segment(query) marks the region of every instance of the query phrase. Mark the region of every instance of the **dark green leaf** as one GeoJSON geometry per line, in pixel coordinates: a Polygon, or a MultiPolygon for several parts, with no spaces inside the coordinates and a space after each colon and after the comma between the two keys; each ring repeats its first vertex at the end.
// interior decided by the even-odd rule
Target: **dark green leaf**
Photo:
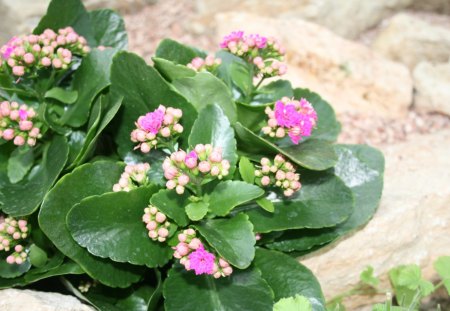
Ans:
{"type": "Polygon", "coordinates": [[[278,80],[265,85],[258,90],[257,95],[254,96],[252,100],[251,105],[259,105],[264,104],[273,103],[279,100],[283,97],[287,97],[291,98],[294,97],[294,93],[292,89],[292,86],[290,82],[286,80],[278,80]]]}
{"type": "Polygon", "coordinates": [[[238,88],[247,96],[249,96],[253,90],[253,73],[250,67],[246,64],[238,62],[233,62],[229,67],[231,79],[238,88]]]}
{"type": "Polygon", "coordinates": [[[254,183],[255,175],[255,168],[248,158],[242,156],[240,157],[239,166],[239,172],[241,176],[242,179],[246,182],[252,184],[254,183]]]}
{"type": "Polygon", "coordinates": [[[76,91],[67,90],[60,87],[53,87],[53,88],[47,91],[44,96],[45,98],[49,98],[54,99],[62,103],[67,104],[71,104],[75,103],[78,97],[78,92],[76,91]]]}
{"type": "MultiPolygon", "coordinates": [[[[28,271],[30,269],[31,265],[29,261],[28,260],[24,261],[21,265],[15,264],[8,264],[5,259],[6,258],[1,258],[0,261],[0,278],[3,278],[12,279],[22,275],[28,271]]],[[[2,283],[0,280],[0,288],[2,288],[1,283],[2,283]]]]}
{"type": "Polygon", "coordinates": [[[79,265],[73,262],[69,261],[69,262],[63,264],[55,268],[42,273],[31,273],[32,270],[30,270],[30,273],[25,274],[24,277],[26,283],[33,283],[43,279],[49,278],[55,276],[73,274],[84,274],[85,272],[79,265]]]}
{"type": "Polygon", "coordinates": [[[253,225],[248,221],[248,217],[243,214],[239,214],[234,217],[229,219],[209,219],[195,226],[195,227],[211,246],[215,248],[217,252],[231,264],[241,269],[247,268],[251,263],[254,257],[255,251],[254,246],[256,241],[253,231],[253,225]]]}
{"type": "Polygon", "coordinates": [[[29,171],[33,165],[34,161],[34,157],[33,148],[26,146],[22,146],[16,148],[11,154],[8,160],[8,168],[7,168],[9,180],[13,184],[18,182],[22,180],[26,175],[29,171]]]}
{"type": "Polygon", "coordinates": [[[97,46],[102,45],[100,46],[111,47],[117,49],[126,49],[128,45],[128,38],[124,22],[120,15],[113,11],[108,9],[102,9],[89,12],[92,28],[93,36],[96,42],[97,46]]]}
{"type": "Polygon", "coordinates": [[[301,264],[295,259],[289,256],[279,252],[260,249],[256,249],[255,266],[261,270],[262,276],[268,283],[274,292],[275,298],[274,300],[277,301],[282,298],[294,296],[298,294],[306,296],[312,305],[314,311],[325,311],[325,301],[321,289],[320,284],[310,270],[301,264]]]}
{"type": "Polygon", "coordinates": [[[259,198],[261,199],[257,199],[256,202],[260,207],[269,212],[274,212],[275,208],[273,202],[265,198],[259,198]]]}
{"type": "Polygon", "coordinates": [[[221,59],[221,64],[218,68],[217,74],[220,79],[224,81],[224,82],[232,91],[236,99],[240,98],[243,95],[240,90],[236,85],[232,78],[232,73],[233,63],[238,63],[242,66],[248,69],[245,71],[251,72],[251,65],[242,59],[228,52],[222,50],[216,53],[216,57],[221,59]]]}
{"type": "Polygon", "coordinates": [[[199,202],[194,202],[190,203],[185,207],[186,211],[186,213],[191,221],[198,221],[204,218],[208,211],[208,208],[209,204],[201,201],[199,202]]]}
{"type": "Polygon", "coordinates": [[[241,204],[248,202],[261,196],[264,194],[264,190],[254,185],[241,181],[233,181],[229,180],[218,184],[210,195],[209,208],[211,212],[219,216],[225,216],[235,207],[241,204]]]}
{"type": "Polygon", "coordinates": [[[168,277],[164,283],[163,292],[165,299],[165,310],[171,311],[212,310],[230,311],[245,310],[272,311],[273,303],[273,296],[270,288],[256,269],[250,268],[243,271],[234,271],[230,277],[215,279],[211,276],[203,275],[196,275],[191,271],[186,271],[180,268],[172,268],[169,272],[168,277]]]}
{"type": "Polygon", "coordinates": [[[183,227],[187,225],[189,221],[185,212],[185,208],[189,203],[188,196],[190,195],[186,194],[178,195],[175,191],[171,190],[163,189],[157,193],[152,196],[150,201],[152,205],[156,206],[159,210],[170,218],[174,220],[178,225],[183,227]]]}
{"type": "Polygon", "coordinates": [[[69,152],[68,163],[72,163],[72,165],[73,165],[76,158],[81,151],[86,141],[86,132],[82,131],[73,131],[67,136],[68,138],[69,152]]]}
{"type": "Polygon", "coordinates": [[[176,64],[180,64],[185,65],[192,61],[192,59],[198,56],[201,57],[205,57],[204,53],[201,53],[197,50],[191,47],[182,44],[178,42],[171,39],[165,39],[161,41],[156,50],[155,57],[161,58],[172,61],[176,64]]]}
{"type": "Polygon", "coordinates": [[[29,260],[31,264],[32,265],[39,268],[44,266],[46,263],[48,259],[47,253],[42,249],[36,245],[32,244],[29,249],[29,260]]]}
{"type": "Polygon", "coordinates": [[[145,265],[149,267],[162,266],[169,260],[172,254],[171,248],[162,243],[153,241],[148,236],[148,231],[142,221],[142,217],[151,197],[158,189],[154,186],[136,188],[128,192],[123,191],[86,198],[72,208],[67,216],[67,226],[73,237],[81,246],[86,247],[91,254],[104,258],[109,258],[118,262],[127,262],[138,265],[145,265]]]}
{"type": "Polygon", "coordinates": [[[46,145],[43,154],[43,159],[40,165],[35,167],[35,171],[27,180],[23,180],[16,184],[7,184],[0,190],[2,193],[2,210],[9,215],[14,217],[28,215],[32,213],[38,208],[48,191],[56,180],[63,168],[67,160],[68,154],[68,147],[66,139],[61,136],[55,136],[52,142],[46,145]]]}
{"type": "Polygon", "coordinates": [[[253,131],[258,132],[267,122],[267,116],[264,111],[267,105],[263,105],[253,106],[243,103],[237,102],[238,122],[242,124],[245,127],[253,131]]]}
{"type": "Polygon", "coordinates": [[[168,60],[161,58],[155,57],[151,59],[154,61],[154,66],[166,80],[171,81],[182,78],[193,77],[197,74],[195,71],[183,65],[176,64],[168,60]]]}
{"type": "Polygon", "coordinates": [[[85,249],[80,246],[75,242],[66,226],[66,217],[72,206],[78,203],[83,199],[90,196],[97,195],[112,191],[112,187],[118,180],[123,170],[123,166],[113,162],[100,161],[92,164],[86,164],[77,168],[71,173],[64,176],[47,195],[42,205],[39,215],[39,223],[42,230],[61,252],[79,264],[91,277],[100,281],[100,282],[113,287],[127,287],[131,284],[137,282],[141,277],[142,270],[127,264],[114,263],[112,261],[93,256],[85,249]]]}

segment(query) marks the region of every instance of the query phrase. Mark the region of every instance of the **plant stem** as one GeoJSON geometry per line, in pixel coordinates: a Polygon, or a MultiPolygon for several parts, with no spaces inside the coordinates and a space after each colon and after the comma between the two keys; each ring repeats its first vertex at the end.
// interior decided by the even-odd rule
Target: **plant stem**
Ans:
{"type": "Polygon", "coordinates": [[[255,90],[257,90],[262,83],[262,82],[267,78],[263,76],[260,80],[255,87],[255,90]]]}

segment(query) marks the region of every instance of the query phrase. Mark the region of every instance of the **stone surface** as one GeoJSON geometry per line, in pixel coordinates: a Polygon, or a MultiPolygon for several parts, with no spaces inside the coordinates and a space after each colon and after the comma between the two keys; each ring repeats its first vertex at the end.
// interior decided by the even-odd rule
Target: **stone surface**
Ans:
{"type": "MultiPolygon", "coordinates": [[[[413,136],[406,142],[382,148],[386,159],[385,184],[381,204],[373,219],[361,230],[346,238],[301,260],[301,262],[311,269],[318,278],[326,297],[330,298],[353,287],[358,281],[360,272],[368,265],[372,265],[382,280],[380,288],[389,288],[387,277],[388,270],[398,265],[416,263],[422,267],[423,275],[426,279],[432,280],[436,277],[432,264],[437,257],[450,254],[450,186],[450,146],[450,129],[433,134],[413,136]]],[[[371,299],[357,296],[346,302],[350,310],[359,310],[358,308],[371,303],[371,299]]],[[[378,301],[382,301],[385,297],[377,295],[378,301]]]]}
{"type": "Polygon", "coordinates": [[[413,74],[415,91],[414,98],[414,104],[417,109],[421,111],[429,111],[438,112],[450,115],[450,62],[436,65],[426,62],[422,62],[415,67],[413,74]]]}
{"type": "Polygon", "coordinates": [[[95,309],[80,302],[79,300],[72,296],[56,293],[42,292],[31,290],[6,289],[4,290],[0,290],[0,310],[5,311],[30,310],[35,311],[95,311],[95,309]]]}
{"type": "Polygon", "coordinates": [[[400,117],[405,116],[412,101],[412,81],[408,69],[403,65],[382,58],[365,46],[342,38],[320,26],[300,20],[278,20],[235,12],[218,15],[216,19],[218,39],[233,30],[240,29],[250,32],[271,35],[279,38],[288,51],[287,57],[289,65],[287,79],[292,81],[293,85],[297,87],[307,87],[318,93],[331,103],[338,113],[349,111],[357,111],[371,115],[377,115],[389,117],[400,117]]]}
{"type": "MultiPolygon", "coordinates": [[[[428,61],[436,63],[449,61],[450,56],[450,28],[430,23],[423,20],[411,14],[406,14],[402,13],[395,16],[390,20],[388,25],[379,32],[373,43],[374,50],[391,59],[405,64],[412,70],[420,61],[428,61]]],[[[446,18],[450,21],[450,16],[446,18]]]]}

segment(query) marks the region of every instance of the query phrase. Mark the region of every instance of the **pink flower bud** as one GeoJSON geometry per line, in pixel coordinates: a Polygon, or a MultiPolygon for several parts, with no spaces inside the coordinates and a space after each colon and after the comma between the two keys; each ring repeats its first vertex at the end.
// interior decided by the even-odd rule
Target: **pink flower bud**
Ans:
{"type": "Polygon", "coordinates": [[[180,119],[182,116],[182,110],[180,109],[173,109],[172,113],[173,115],[176,119],[180,119]]]}
{"type": "Polygon", "coordinates": [[[167,113],[164,115],[163,122],[165,125],[169,125],[173,123],[174,119],[173,115],[167,113]]]}
{"type": "Polygon", "coordinates": [[[229,266],[229,267],[222,268],[224,269],[222,270],[225,275],[226,276],[227,276],[231,275],[233,271],[232,267],[229,266]]]}
{"type": "Polygon", "coordinates": [[[27,131],[31,130],[33,126],[33,122],[29,121],[19,121],[19,127],[21,131],[27,131]]]}
{"type": "Polygon", "coordinates": [[[202,242],[197,238],[193,238],[189,244],[189,248],[195,250],[199,248],[202,244],[202,242]]]}
{"type": "Polygon", "coordinates": [[[212,166],[211,169],[210,173],[212,176],[216,176],[220,174],[220,170],[218,166],[212,166]]]}
{"type": "Polygon", "coordinates": [[[52,63],[53,67],[57,69],[61,68],[63,64],[61,60],[58,58],[54,58],[52,61],[52,63]]]}
{"type": "Polygon", "coordinates": [[[195,149],[196,153],[199,154],[203,153],[205,150],[205,146],[203,144],[200,144],[196,145],[194,149],[195,149]]]}
{"type": "Polygon", "coordinates": [[[264,186],[266,186],[270,184],[270,178],[267,176],[263,176],[261,179],[261,184],[264,186]]]}
{"type": "Polygon", "coordinates": [[[169,168],[165,170],[164,174],[165,178],[169,180],[173,179],[179,174],[178,170],[174,167],[169,167],[169,168]]]}
{"type": "Polygon", "coordinates": [[[286,177],[286,175],[284,171],[280,170],[279,169],[276,173],[275,178],[278,180],[284,180],[286,177]]]}
{"type": "Polygon", "coordinates": [[[42,57],[41,63],[44,67],[48,67],[50,66],[52,62],[50,58],[46,57],[44,57],[43,59],[42,57]]]}
{"type": "Polygon", "coordinates": [[[16,245],[14,249],[15,251],[19,253],[22,252],[23,248],[23,246],[21,245],[16,245]]]}
{"type": "Polygon", "coordinates": [[[166,187],[170,190],[174,189],[176,186],[176,182],[173,180],[168,180],[166,183],[166,187]]]}
{"type": "Polygon", "coordinates": [[[180,234],[178,234],[178,240],[181,242],[185,242],[187,238],[186,235],[187,234],[182,233],[180,234]]]}
{"type": "Polygon", "coordinates": [[[284,195],[286,196],[290,196],[295,192],[291,189],[287,189],[284,191],[284,195]]]}
{"type": "Polygon", "coordinates": [[[183,186],[179,185],[177,186],[176,187],[176,193],[180,195],[184,193],[185,190],[183,186]]]}
{"type": "Polygon", "coordinates": [[[39,136],[40,130],[39,128],[32,128],[30,132],[29,131],[29,136],[35,138],[39,136]]]}
{"type": "Polygon", "coordinates": [[[6,262],[9,264],[13,264],[15,263],[15,259],[14,256],[10,255],[6,258],[6,262]]]}
{"type": "Polygon", "coordinates": [[[183,128],[181,124],[178,123],[173,126],[174,131],[178,133],[182,133],[183,132],[183,128]]]}
{"type": "Polygon", "coordinates": [[[294,182],[291,182],[291,187],[293,190],[297,190],[301,188],[301,186],[300,182],[296,181],[292,181],[294,182]]]}
{"type": "Polygon", "coordinates": [[[185,186],[189,181],[189,177],[186,175],[184,174],[178,177],[178,184],[182,186],[185,186]]]}
{"type": "Polygon", "coordinates": [[[169,235],[169,231],[165,228],[160,228],[158,231],[159,238],[160,237],[165,238],[169,235]]]}
{"type": "Polygon", "coordinates": [[[190,228],[186,230],[185,229],[185,233],[190,236],[194,236],[196,234],[194,229],[190,228]]]}
{"type": "Polygon", "coordinates": [[[157,223],[154,221],[150,221],[146,226],[146,227],[149,231],[154,230],[157,228],[157,223]]]}
{"type": "Polygon", "coordinates": [[[20,232],[14,232],[12,236],[13,236],[13,239],[17,240],[21,238],[21,236],[20,232]]]}
{"type": "Polygon", "coordinates": [[[213,151],[210,155],[209,157],[210,161],[215,162],[217,163],[222,161],[222,154],[216,151],[213,151]]]}
{"type": "Polygon", "coordinates": [[[20,146],[25,144],[25,140],[24,137],[20,136],[16,136],[14,139],[13,144],[14,142],[14,145],[20,146]]]}
{"type": "Polygon", "coordinates": [[[9,240],[5,239],[2,241],[3,246],[9,246],[10,242],[9,240]]]}
{"type": "Polygon", "coordinates": [[[201,172],[205,174],[209,172],[211,167],[209,162],[207,161],[201,161],[198,166],[200,172],[201,172]]]}
{"type": "Polygon", "coordinates": [[[190,249],[189,250],[189,246],[185,243],[179,243],[176,247],[176,251],[183,257],[187,255],[188,254],[190,249]]]}
{"type": "Polygon", "coordinates": [[[12,226],[11,226],[7,228],[7,233],[9,234],[13,234],[15,232],[15,228],[12,226]]]}
{"type": "Polygon", "coordinates": [[[12,70],[14,75],[19,76],[23,76],[25,73],[25,68],[22,66],[14,66],[12,70]]]}
{"type": "Polygon", "coordinates": [[[142,143],[140,146],[140,148],[141,152],[146,153],[150,152],[151,149],[150,145],[146,143],[142,143]]]}
{"type": "Polygon", "coordinates": [[[178,162],[183,162],[186,158],[186,152],[182,150],[178,151],[177,151],[174,156],[175,157],[175,161],[178,162]]]}
{"type": "Polygon", "coordinates": [[[162,223],[166,220],[166,216],[162,213],[161,212],[157,212],[157,215],[156,213],[155,218],[158,223],[162,223]]]}
{"type": "Polygon", "coordinates": [[[8,140],[12,140],[14,137],[14,130],[12,129],[7,129],[3,131],[3,139],[8,140]]]}
{"type": "Polygon", "coordinates": [[[33,63],[35,59],[33,55],[34,54],[28,53],[27,52],[24,56],[24,59],[25,63],[30,64],[32,64],[33,63]]]}
{"type": "Polygon", "coordinates": [[[229,263],[222,258],[220,258],[219,261],[219,266],[222,268],[228,267],[229,265],[229,263]]]}
{"type": "Polygon", "coordinates": [[[15,257],[15,263],[19,265],[23,263],[23,259],[21,257],[17,257],[16,259],[15,257]]]}
{"type": "Polygon", "coordinates": [[[150,232],[149,230],[148,236],[153,239],[157,238],[158,236],[157,232],[155,230],[151,230],[150,232]]]}
{"type": "Polygon", "coordinates": [[[160,130],[161,136],[165,137],[166,138],[170,136],[171,134],[171,132],[169,128],[167,127],[165,127],[160,130]]]}

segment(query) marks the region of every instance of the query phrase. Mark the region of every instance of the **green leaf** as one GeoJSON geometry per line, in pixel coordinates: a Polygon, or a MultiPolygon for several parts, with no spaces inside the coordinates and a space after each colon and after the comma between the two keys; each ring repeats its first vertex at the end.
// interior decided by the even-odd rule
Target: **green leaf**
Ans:
{"type": "Polygon", "coordinates": [[[199,72],[195,76],[176,79],[172,83],[175,88],[200,112],[209,105],[217,105],[221,108],[232,124],[233,124],[237,121],[236,107],[230,91],[222,81],[210,73],[208,72],[199,72]]]}
{"type": "Polygon", "coordinates": [[[267,211],[271,213],[273,213],[275,209],[273,202],[265,198],[259,198],[261,199],[257,199],[256,202],[260,207],[267,211]]]}
{"type": "Polygon", "coordinates": [[[102,45],[100,46],[111,47],[117,49],[126,49],[128,45],[128,38],[124,22],[120,15],[113,11],[108,9],[102,9],[89,12],[92,28],[94,38],[97,46],[102,45]]]}
{"type": "Polygon", "coordinates": [[[450,256],[440,256],[434,263],[434,267],[438,274],[442,279],[442,280],[450,296],[450,256]]]}
{"type": "Polygon", "coordinates": [[[79,265],[73,262],[69,261],[69,262],[63,264],[53,269],[51,269],[41,273],[32,273],[31,274],[32,270],[28,273],[24,275],[25,282],[28,284],[36,282],[40,280],[46,279],[51,277],[63,275],[69,275],[76,274],[74,275],[84,274],[85,272],[79,265]]]}
{"type": "Polygon", "coordinates": [[[29,171],[33,165],[34,161],[34,157],[33,148],[26,146],[22,146],[16,148],[11,154],[8,160],[8,177],[10,182],[14,184],[22,180],[26,175],[29,171]]]}
{"type": "Polygon", "coordinates": [[[189,145],[193,147],[197,144],[210,144],[215,147],[221,147],[223,158],[228,160],[230,163],[230,176],[232,176],[237,162],[236,145],[236,141],[234,137],[234,132],[227,118],[219,106],[215,105],[207,105],[200,113],[192,128],[189,138],[189,145]]]}
{"type": "Polygon", "coordinates": [[[266,107],[271,105],[264,105],[252,106],[248,104],[237,102],[238,122],[245,127],[255,132],[259,132],[262,127],[267,123],[267,116],[264,111],[266,107]]]}
{"type": "Polygon", "coordinates": [[[182,109],[184,114],[180,121],[184,128],[182,138],[187,139],[197,114],[193,106],[186,101],[181,95],[171,89],[171,87],[159,74],[155,69],[147,65],[143,59],[134,54],[122,51],[115,56],[111,70],[111,78],[112,84],[110,90],[113,96],[124,96],[123,109],[116,139],[119,154],[123,157],[135,146],[130,139],[130,133],[134,129],[136,121],[138,117],[156,109],[161,105],[169,106],[182,109]]]}
{"type": "Polygon", "coordinates": [[[241,269],[247,268],[251,263],[254,257],[255,251],[254,246],[256,241],[253,231],[253,225],[248,221],[248,217],[243,214],[239,214],[229,219],[212,219],[206,220],[195,226],[195,227],[211,246],[225,259],[231,264],[241,269]]]}
{"type": "Polygon", "coordinates": [[[274,203],[275,207],[274,213],[267,212],[257,207],[247,212],[250,220],[253,223],[255,232],[263,233],[273,231],[280,231],[290,229],[331,227],[343,222],[350,216],[353,211],[353,198],[351,190],[338,178],[334,175],[323,173],[319,174],[317,173],[308,178],[303,178],[302,183],[302,188],[295,194],[291,197],[287,198],[283,197],[278,197],[273,193],[266,198],[270,200],[274,203]]]}
{"type": "Polygon", "coordinates": [[[75,104],[66,107],[64,114],[61,118],[60,123],[68,125],[72,127],[79,127],[87,122],[91,106],[95,99],[110,83],[110,68],[112,63],[112,59],[116,51],[112,49],[107,49],[103,51],[94,49],[85,57],[83,59],[80,66],[76,71],[73,78],[73,89],[78,92],[78,98],[75,104]]]}
{"type": "Polygon", "coordinates": [[[165,299],[164,306],[167,311],[215,310],[228,311],[245,310],[272,311],[273,299],[271,289],[261,277],[260,273],[255,268],[249,268],[244,271],[234,270],[230,277],[226,277],[215,279],[211,276],[207,275],[196,275],[191,271],[186,271],[180,267],[170,269],[168,276],[164,283],[163,294],[165,299]]]}
{"type": "Polygon", "coordinates": [[[123,166],[113,162],[99,161],[92,164],[85,164],[75,169],[70,173],[61,178],[51,191],[47,195],[42,205],[39,215],[39,224],[41,229],[60,251],[80,265],[92,278],[112,287],[127,287],[136,282],[141,278],[142,272],[141,268],[125,264],[117,263],[91,255],[88,251],[77,244],[73,239],[66,225],[66,217],[72,206],[78,203],[84,198],[112,191],[113,185],[118,181],[123,170],[123,166]]]}
{"type": "Polygon", "coordinates": [[[185,208],[190,202],[188,199],[189,195],[186,193],[179,195],[174,191],[162,189],[151,197],[150,203],[155,206],[163,213],[168,217],[174,220],[179,226],[183,227],[187,225],[189,221],[185,212],[185,208]]]}
{"type": "Polygon", "coordinates": [[[258,136],[254,133],[240,124],[241,123],[236,123],[234,127],[235,129],[239,148],[249,153],[260,153],[265,154],[269,152],[274,154],[279,153],[283,154],[295,163],[310,170],[324,170],[333,167],[337,161],[337,157],[332,145],[325,141],[321,140],[315,140],[311,139],[303,142],[297,145],[293,145],[285,147],[281,147],[277,146],[263,138],[258,136]]]}
{"type": "Polygon", "coordinates": [[[251,65],[242,59],[228,52],[222,50],[216,53],[216,57],[221,59],[221,64],[218,68],[217,74],[220,79],[231,89],[235,99],[239,99],[242,96],[241,91],[236,85],[236,84],[233,80],[231,71],[233,67],[233,63],[238,63],[242,66],[248,69],[245,71],[251,72],[251,65]]]}
{"type": "Polygon", "coordinates": [[[53,87],[53,88],[47,91],[44,96],[45,98],[49,98],[54,99],[62,103],[67,104],[71,104],[75,103],[78,97],[78,92],[76,91],[67,90],[60,87],[53,87]]]}
{"type": "Polygon", "coordinates": [[[248,158],[247,158],[243,156],[240,157],[239,166],[239,172],[243,180],[248,183],[252,184],[254,183],[255,175],[255,168],[248,158]]]}
{"type": "Polygon", "coordinates": [[[73,163],[78,155],[81,151],[86,141],[86,132],[84,131],[73,131],[69,133],[68,138],[69,152],[68,163],[72,163],[73,167],[73,163]]]}
{"type": "MultiPolygon", "coordinates": [[[[252,100],[251,105],[258,105],[270,103],[273,103],[279,100],[283,97],[287,97],[291,98],[294,97],[294,93],[292,89],[292,86],[290,82],[286,80],[278,80],[265,85],[259,89],[258,89],[257,93],[252,100]]],[[[267,116],[264,117],[267,118],[267,116]]]]}
{"type": "Polygon", "coordinates": [[[163,58],[153,57],[154,66],[159,72],[166,80],[171,81],[182,78],[193,77],[197,74],[195,71],[183,65],[177,64],[163,58]]]}
{"type": "Polygon", "coordinates": [[[56,180],[63,168],[67,160],[68,154],[68,147],[66,139],[61,136],[54,136],[53,140],[44,147],[43,159],[40,165],[36,166],[27,180],[23,180],[16,184],[7,184],[0,190],[2,193],[2,210],[9,215],[15,217],[28,215],[32,213],[38,208],[48,191],[56,180]]]}
{"type": "Polygon", "coordinates": [[[146,265],[150,267],[163,266],[171,258],[172,252],[171,248],[162,243],[153,241],[148,236],[148,231],[142,221],[142,217],[152,194],[157,191],[157,186],[148,187],[142,187],[126,192],[107,193],[99,196],[88,197],[72,208],[67,216],[67,226],[76,242],[87,249],[93,255],[119,262],[127,262],[138,265],[146,265]]]}
{"type": "Polygon", "coordinates": [[[298,294],[305,296],[311,304],[314,311],[325,311],[325,301],[321,289],[320,284],[310,270],[301,264],[295,259],[282,253],[258,248],[256,251],[255,266],[261,270],[262,276],[268,283],[274,293],[276,301],[282,298],[294,296],[298,294]]]}
{"type": "Polygon", "coordinates": [[[230,66],[230,73],[231,79],[234,83],[246,96],[250,95],[253,90],[253,74],[250,69],[252,68],[247,65],[239,62],[233,62],[230,66]]]}
{"type": "Polygon", "coordinates": [[[1,258],[0,261],[0,288],[2,288],[1,283],[2,285],[1,278],[12,279],[20,276],[27,272],[30,269],[31,265],[29,261],[29,260],[24,261],[23,263],[19,265],[15,264],[8,264],[5,259],[6,258],[1,258]]]}
{"type": "Polygon", "coordinates": [[[159,58],[165,59],[173,62],[176,64],[180,64],[185,65],[191,62],[193,58],[198,57],[196,56],[203,57],[206,55],[202,53],[195,49],[186,45],[180,43],[171,39],[165,39],[161,41],[156,50],[155,56],[159,58]]]}
{"type": "Polygon", "coordinates": [[[370,286],[375,287],[379,284],[379,279],[373,274],[374,270],[372,266],[368,266],[365,270],[361,272],[360,277],[360,281],[370,286]]]}
{"type": "Polygon", "coordinates": [[[303,296],[297,295],[295,297],[283,298],[278,301],[274,306],[273,311],[300,311],[298,310],[307,311],[312,311],[312,307],[311,304],[307,298],[303,296]]]}
{"type": "Polygon", "coordinates": [[[341,130],[341,126],[337,119],[334,111],[330,104],[324,100],[316,93],[312,92],[308,89],[295,88],[294,95],[296,99],[304,98],[310,102],[313,106],[316,111],[318,116],[318,120],[317,124],[316,129],[314,129],[310,138],[320,139],[333,142],[336,141],[339,134],[341,130]]]}
{"type": "Polygon", "coordinates": [[[186,211],[186,213],[191,221],[198,221],[204,218],[208,211],[208,208],[209,204],[201,201],[199,202],[194,202],[190,203],[185,207],[186,211]]]}
{"type": "Polygon", "coordinates": [[[219,216],[225,216],[235,207],[241,204],[248,202],[261,196],[264,194],[264,190],[254,185],[245,182],[239,181],[230,181],[221,182],[216,186],[214,190],[210,195],[209,208],[211,212],[219,216]]]}
{"type": "Polygon", "coordinates": [[[48,259],[47,253],[42,249],[36,245],[32,244],[29,249],[29,258],[31,265],[32,265],[39,268],[44,266],[46,263],[48,259]]]}
{"type": "Polygon", "coordinates": [[[407,311],[409,310],[402,307],[396,306],[390,306],[392,305],[387,306],[387,304],[375,304],[373,307],[372,311],[407,311]]]}
{"type": "Polygon", "coordinates": [[[389,272],[389,276],[391,283],[394,288],[396,294],[396,298],[400,305],[407,307],[413,302],[420,284],[421,279],[421,273],[420,268],[416,265],[410,265],[406,266],[404,265],[393,268],[389,272]]]}

